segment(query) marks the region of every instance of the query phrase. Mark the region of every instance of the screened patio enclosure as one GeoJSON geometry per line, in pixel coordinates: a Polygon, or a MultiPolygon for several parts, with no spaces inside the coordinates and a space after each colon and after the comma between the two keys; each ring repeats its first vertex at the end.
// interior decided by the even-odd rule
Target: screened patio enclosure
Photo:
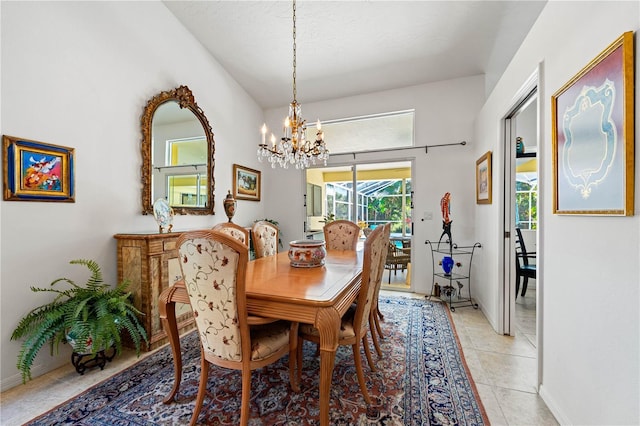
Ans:
{"type": "MultiPolygon", "coordinates": [[[[313,216],[313,209],[309,207],[312,203],[321,206],[321,217],[317,229],[321,228],[326,219],[346,219],[357,223],[363,228],[373,228],[384,223],[391,223],[391,231],[393,235],[411,236],[411,168],[408,162],[398,163],[374,164],[317,169],[307,170],[308,193],[307,214],[313,216]],[[316,203],[316,199],[321,193],[322,203],[316,203]],[[315,197],[309,192],[316,192],[315,197]]],[[[314,223],[311,216],[309,223],[314,223]]]]}
{"type": "Polygon", "coordinates": [[[411,231],[410,200],[411,183],[410,179],[359,181],[356,184],[355,198],[353,194],[353,182],[326,183],[326,199],[328,215],[334,214],[335,219],[346,219],[359,223],[363,228],[368,227],[372,229],[379,225],[391,223],[391,230],[392,234],[410,235],[411,231]],[[357,203],[355,220],[352,212],[353,202],[357,203]]]}
{"type": "Polygon", "coordinates": [[[391,242],[408,258],[400,267],[388,268],[389,262],[385,263],[385,273],[383,277],[383,286],[388,290],[411,291],[412,197],[411,161],[397,161],[399,162],[357,164],[310,169],[306,169],[307,189],[306,199],[307,225],[306,238],[323,239],[322,229],[327,220],[349,220],[359,224],[363,231],[360,236],[362,244],[366,235],[366,227],[371,229],[387,223],[391,223],[391,242]]]}

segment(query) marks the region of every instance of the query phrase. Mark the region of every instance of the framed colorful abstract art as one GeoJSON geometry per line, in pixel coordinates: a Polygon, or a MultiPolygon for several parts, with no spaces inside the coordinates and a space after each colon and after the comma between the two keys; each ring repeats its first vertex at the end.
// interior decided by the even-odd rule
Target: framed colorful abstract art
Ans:
{"type": "Polygon", "coordinates": [[[554,192],[552,212],[556,214],[633,216],[634,205],[634,65],[633,32],[626,32],[602,52],[552,96],[552,149],[554,192]]]}
{"type": "Polygon", "coordinates": [[[46,143],[3,135],[3,167],[4,177],[3,188],[4,200],[15,201],[42,201],[75,202],[74,163],[74,149],[46,143]]]}

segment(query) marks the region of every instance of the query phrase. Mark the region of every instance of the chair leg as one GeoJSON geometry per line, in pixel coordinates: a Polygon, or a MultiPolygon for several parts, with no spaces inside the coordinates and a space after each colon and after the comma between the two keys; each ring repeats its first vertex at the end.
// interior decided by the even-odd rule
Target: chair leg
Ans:
{"type": "Polygon", "coordinates": [[[517,299],[519,293],[520,283],[520,277],[518,274],[516,277],[516,283],[515,298],[517,299]]]}
{"type": "Polygon", "coordinates": [[[251,381],[251,375],[252,373],[249,369],[248,371],[242,370],[242,392],[241,413],[240,426],[247,426],[249,417],[250,409],[250,403],[251,381]]]}
{"type": "Polygon", "coordinates": [[[376,325],[377,318],[375,313],[371,312],[369,319],[369,328],[371,332],[372,339],[374,346],[375,349],[379,357],[382,357],[382,353],[377,336],[376,325]]]}
{"type": "Polygon", "coordinates": [[[528,281],[529,277],[525,275],[523,278],[523,283],[521,296],[524,297],[526,293],[528,284],[528,281]]]}
{"type": "Polygon", "coordinates": [[[378,309],[375,310],[378,312],[376,315],[375,311],[373,315],[377,332],[381,339],[382,339],[386,338],[384,336],[380,325],[379,318],[383,320],[385,319],[378,309]]]}
{"type": "Polygon", "coordinates": [[[362,361],[359,348],[359,342],[357,342],[351,346],[354,354],[354,360],[357,376],[362,393],[364,399],[367,404],[371,404],[371,400],[367,390],[362,367],[362,361]]]}
{"type": "MultiPolygon", "coordinates": [[[[385,339],[385,337],[382,331],[378,317],[375,313],[373,313],[373,317],[375,326],[375,331],[376,329],[377,334],[380,338],[381,339],[385,339]]],[[[381,313],[380,316],[381,317],[382,317],[381,313]]]]}
{"type": "MultiPolygon", "coordinates": [[[[376,313],[381,320],[384,320],[384,316],[383,315],[377,306],[375,310],[376,312],[376,313]]],[[[381,337],[383,338],[382,334],[381,337]]],[[[377,320],[376,323],[378,323],[377,320]]]]}
{"type": "Polygon", "coordinates": [[[301,382],[302,359],[304,340],[300,338],[297,347],[296,367],[297,373],[297,381],[298,387],[301,382]]]}
{"type": "Polygon", "coordinates": [[[198,391],[195,404],[194,411],[190,422],[190,426],[194,426],[197,424],[197,420],[201,411],[207,386],[208,376],[210,366],[209,362],[205,358],[204,353],[201,349],[201,373],[198,391]]]}
{"type": "Polygon", "coordinates": [[[290,340],[289,363],[289,367],[290,385],[294,392],[299,392],[300,390],[299,386],[298,373],[297,363],[299,362],[297,358],[298,356],[298,350],[297,346],[301,344],[299,341],[298,334],[299,323],[292,321],[290,331],[290,340]]]}
{"type": "MultiPolygon", "coordinates": [[[[368,332],[363,336],[362,341],[363,346],[367,360],[367,361],[372,372],[376,372],[377,368],[374,363],[372,358],[370,349],[368,343],[367,336],[368,332]]],[[[370,333],[373,335],[373,332],[370,333]]]]}

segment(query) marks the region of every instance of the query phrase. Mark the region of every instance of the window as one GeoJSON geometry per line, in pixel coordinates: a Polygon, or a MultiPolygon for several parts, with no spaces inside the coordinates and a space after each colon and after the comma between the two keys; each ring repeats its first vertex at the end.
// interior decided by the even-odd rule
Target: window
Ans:
{"type": "Polygon", "coordinates": [[[327,198],[327,214],[329,217],[333,213],[335,220],[352,220],[351,215],[351,208],[350,208],[352,197],[352,185],[349,181],[337,184],[326,184],[327,198]]]}
{"type": "Polygon", "coordinates": [[[198,174],[172,174],[166,176],[167,180],[166,184],[169,189],[168,196],[169,205],[173,206],[206,207],[207,198],[206,193],[206,175],[198,174]]]}
{"type": "MultiPolygon", "coordinates": [[[[356,163],[354,157],[354,162],[340,166],[309,168],[306,172],[307,183],[320,186],[323,194],[322,216],[317,216],[308,204],[305,224],[309,230],[321,229],[327,219],[346,219],[357,223],[362,227],[373,226],[393,222],[391,232],[403,235],[411,235],[411,162],[373,163],[356,163]],[[384,209],[388,209],[386,213],[374,209],[371,205],[379,205],[384,209]]],[[[379,150],[390,150],[414,147],[414,109],[324,122],[321,125],[331,154],[369,152],[379,150]]],[[[310,185],[308,185],[306,202],[310,202],[310,185]]]]}
{"type": "Polygon", "coordinates": [[[207,165],[207,140],[203,135],[201,137],[167,140],[167,145],[168,155],[165,157],[169,159],[169,165],[173,166],[194,165],[207,165]]]}
{"type": "Polygon", "coordinates": [[[343,153],[359,152],[380,149],[400,148],[414,146],[414,110],[402,111],[334,121],[323,122],[322,126],[330,153],[338,154],[343,153]]]}
{"type": "MultiPolygon", "coordinates": [[[[326,208],[327,216],[334,215],[335,219],[351,220],[355,222],[361,222],[372,228],[391,222],[391,233],[403,235],[411,235],[411,178],[398,178],[392,179],[384,177],[384,170],[376,170],[377,178],[360,176],[356,184],[356,194],[357,206],[356,211],[357,219],[352,218],[353,190],[353,184],[349,181],[325,183],[327,204],[326,208]]],[[[403,173],[410,174],[408,167],[403,173]]]]}
{"type": "Polygon", "coordinates": [[[523,229],[537,229],[537,182],[530,182],[516,181],[516,227],[523,229]]]}

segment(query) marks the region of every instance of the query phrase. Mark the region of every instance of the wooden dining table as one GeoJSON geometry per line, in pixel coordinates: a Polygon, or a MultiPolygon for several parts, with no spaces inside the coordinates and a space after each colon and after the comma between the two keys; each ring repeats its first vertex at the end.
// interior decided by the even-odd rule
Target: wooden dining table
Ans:
{"type": "MultiPolygon", "coordinates": [[[[328,250],[324,266],[309,268],[291,267],[287,252],[250,261],[246,273],[246,290],[248,313],[253,315],[312,324],[319,330],[320,340],[320,425],[329,425],[329,412],[330,390],[341,321],[341,317],[356,299],[361,287],[363,251],[350,251],[328,250]]],[[[182,374],[182,364],[181,351],[175,308],[176,303],[190,303],[183,281],[180,281],[162,292],[159,298],[159,313],[162,324],[171,346],[174,360],[175,380],[172,390],[164,400],[165,404],[171,402],[179,390],[182,374]]]]}

